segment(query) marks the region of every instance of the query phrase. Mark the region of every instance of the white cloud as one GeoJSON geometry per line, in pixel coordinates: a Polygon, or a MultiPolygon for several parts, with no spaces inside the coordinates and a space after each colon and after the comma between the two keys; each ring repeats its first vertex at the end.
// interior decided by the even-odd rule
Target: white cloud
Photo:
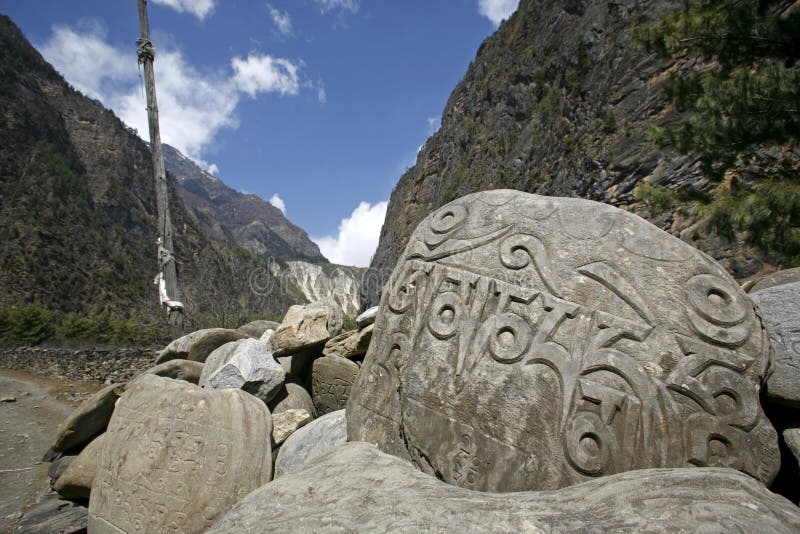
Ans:
{"type": "Polygon", "coordinates": [[[317,84],[317,92],[318,100],[321,104],[325,104],[327,101],[327,95],[325,86],[323,81],[319,80],[317,84]]]}
{"type": "Polygon", "coordinates": [[[202,20],[213,12],[215,5],[215,0],[152,0],[153,3],[163,5],[171,8],[181,13],[187,12],[202,20]]]}
{"type": "MultiPolygon", "coordinates": [[[[155,67],[162,139],[209,170],[212,166],[203,160],[203,153],[213,142],[220,130],[237,128],[236,108],[244,94],[254,97],[262,93],[297,94],[302,85],[300,81],[300,65],[286,59],[250,54],[246,59],[234,58],[231,62],[231,70],[214,72],[200,71],[186,61],[180,51],[157,48],[155,67]]],[[[127,125],[136,129],[145,139],[148,135],[146,105],[137,68],[135,49],[114,47],[106,41],[103,28],[96,24],[83,23],[75,29],[56,25],[49,40],[39,47],[43,55],[75,87],[114,110],[127,125]]]]}
{"type": "Polygon", "coordinates": [[[330,236],[312,239],[319,247],[323,255],[334,263],[364,267],[368,266],[378,244],[381,228],[385,219],[388,202],[384,201],[371,205],[366,202],[361,202],[351,215],[340,222],[338,236],[334,237],[330,236]]]}
{"type": "Polygon", "coordinates": [[[213,164],[208,165],[205,170],[209,173],[213,175],[217,175],[219,172],[219,168],[216,164],[212,163],[213,164]]]}
{"type": "Polygon", "coordinates": [[[235,72],[233,80],[239,89],[252,97],[263,92],[276,92],[283,94],[295,95],[299,92],[300,84],[298,73],[299,67],[289,60],[282,58],[277,58],[267,55],[256,55],[250,54],[246,59],[238,58],[232,58],[231,65],[235,72]]]}
{"type": "Polygon", "coordinates": [[[286,216],[286,208],[284,200],[276,193],[271,196],[268,202],[278,209],[286,216]]]}
{"type": "Polygon", "coordinates": [[[441,126],[441,116],[435,116],[433,117],[429,117],[426,119],[429,129],[429,134],[432,134],[438,130],[441,126]]]}
{"type": "Polygon", "coordinates": [[[323,14],[335,10],[349,11],[352,13],[357,13],[359,8],[358,0],[315,0],[316,4],[319,6],[320,10],[323,14]]]}
{"type": "Polygon", "coordinates": [[[293,34],[291,19],[287,11],[281,11],[270,4],[267,4],[267,9],[269,13],[277,32],[282,35],[289,36],[293,34]]]}
{"type": "Polygon", "coordinates": [[[504,20],[508,18],[517,8],[520,0],[478,0],[478,9],[481,15],[489,19],[493,24],[498,25],[504,20]]]}

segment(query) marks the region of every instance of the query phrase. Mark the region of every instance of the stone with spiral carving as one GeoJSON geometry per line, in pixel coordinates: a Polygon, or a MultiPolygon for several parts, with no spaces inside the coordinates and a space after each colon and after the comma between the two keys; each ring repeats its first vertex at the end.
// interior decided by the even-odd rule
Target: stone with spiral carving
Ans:
{"type": "Polygon", "coordinates": [[[347,406],[349,440],[371,442],[449,483],[480,491],[550,490],[629,470],[658,467],[732,467],[769,484],[779,468],[777,436],[758,403],[760,386],[769,364],[769,341],[758,315],[735,281],[710,257],[636,216],[613,207],[581,199],[547,197],[499,189],[465,196],[435,211],[418,226],[383,292],[372,342],[347,406]]]}

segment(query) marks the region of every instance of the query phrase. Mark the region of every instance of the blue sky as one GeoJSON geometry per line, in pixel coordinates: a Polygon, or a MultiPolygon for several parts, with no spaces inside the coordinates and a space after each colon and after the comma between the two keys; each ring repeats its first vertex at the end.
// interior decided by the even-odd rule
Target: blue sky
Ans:
{"type": "MultiPolygon", "coordinates": [[[[516,8],[517,0],[149,0],[149,11],[153,42],[156,47],[156,77],[163,140],[175,146],[236,189],[258,195],[284,209],[288,218],[306,230],[333,262],[365,266],[374,250],[390,193],[404,170],[415,162],[417,150],[438,127],[444,104],[485,38],[516,8]]],[[[0,0],[0,12],[9,15],[38,49],[77,88],[114,110],[125,122],[147,136],[147,126],[134,45],[139,31],[135,0],[0,0]]]]}

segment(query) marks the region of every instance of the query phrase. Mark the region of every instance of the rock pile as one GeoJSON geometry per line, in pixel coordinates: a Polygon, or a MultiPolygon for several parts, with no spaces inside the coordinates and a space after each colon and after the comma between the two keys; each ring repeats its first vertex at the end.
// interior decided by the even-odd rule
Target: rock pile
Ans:
{"type": "Polygon", "coordinates": [[[433,213],[418,228],[383,292],[380,307],[357,318],[358,329],[341,334],[341,312],[330,301],[292,307],[280,325],[257,322],[236,330],[203,330],[174,341],[159,355],[158,364],[126,385],[112,385],[91,398],[65,423],[49,455],[54,488],[66,499],[89,499],[89,531],[260,532],[264,530],[308,530],[697,531],[720,530],[792,532],[800,529],[800,508],[768,489],[800,475],[797,464],[785,461],[800,449],[796,388],[796,281],[762,288],[748,297],[714,260],[629,213],[589,201],[543,197],[511,191],[490,191],[461,198],[433,213]],[[780,438],[759,400],[764,380],[767,400],[781,405],[780,438]]]}

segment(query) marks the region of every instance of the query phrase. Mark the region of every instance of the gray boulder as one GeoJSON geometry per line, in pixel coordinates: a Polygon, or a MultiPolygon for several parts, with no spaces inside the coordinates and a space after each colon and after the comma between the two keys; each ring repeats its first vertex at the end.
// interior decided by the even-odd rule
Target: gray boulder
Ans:
{"type": "Polygon", "coordinates": [[[756,304],[766,325],[774,357],[772,373],[766,382],[766,393],[768,398],[800,408],[800,281],[773,286],[749,294],[756,304]]]}
{"type": "Polygon", "coordinates": [[[140,373],[134,380],[140,376],[148,374],[186,381],[194,384],[198,384],[205,365],[199,362],[182,359],[173,359],[157,365],[140,373]]]}
{"type": "Polygon", "coordinates": [[[286,374],[281,365],[274,359],[264,343],[256,339],[248,338],[235,342],[233,351],[229,358],[203,381],[202,387],[216,389],[240,389],[249,393],[265,402],[269,402],[278,392],[284,381],[286,374]]]}
{"type": "Polygon", "coordinates": [[[245,333],[250,337],[258,339],[268,330],[278,328],[276,327],[280,324],[273,321],[263,320],[256,320],[241,326],[237,329],[245,333]]]}
{"type": "Polygon", "coordinates": [[[249,337],[247,333],[239,330],[216,328],[198,330],[173,341],[158,354],[155,364],[159,364],[174,359],[185,359],[204,363],[208,355],[220,346],[226,343],[249,337]]]}
{"type": "Polygon", "coordinates": [[[297,382],[293,376],[287,375],[286,381],[274,398],[268,404],[271,413],[275,414],[292,409],[302,409],[309,413],[312,417],[316,417],[316,411],[312,399],[310,395],[304,386],[297,382]]]}
{"type": "Polygon", "coordinates": [[[344,409],[350,396],[352,386],[355,382],[359,372],[359,365],[349,360],[338,356],[332,355],[321,358],[314,361],[312,373],[312,397],[317,415],[322,415],[339,410],[344,409]]]}
{"type": "Polygon", "coordinates": [[[453,485],[483,491],[513,491],[557,489],[599,477],[636,469],[692,466],[737,468],[768,484],[776,475],[780,462],[776,433],[759,405],[759,389],[769,362],[767,335],[751,301],[719,264],[694,248],[625,210],[582,199],[544,197],[515,191],[499,190],[468,195],[437,210],[418,225],[383,292],[373,338],[347,405],[349,440],[370,442],[453,485]]]}
{"type": "Polygon", "coordinates": [[[147,375],[136,381],[121,400],[108,427],[106,444],[102,453],[89,504],[89,531],[95,533],[178,531],[188,533],[201,533],[244,496],[271,479],[271,418],[265,404],[240,390],[207,390],[185,382],[147,375]]]}
{"type": "Polygon", "coordinates": [[[373,332],[373,325],[369,325],[359,330],[355,330],[343,333],[329,340],[324,346],[323,351],[323,355],[337,355],[346,358],[355,358],[366,354],[373,332]]]}
{"type": "Polygon", "coordinates": [[[62,499],[55,493],[49,492],[40,496],[34,504],[24,512],[14,532],[16,534],[85,534],[87,529],[88,512],[86,507],[67,500],[62,499]]]}
{"type": "Polygon", "coordinates": [[[54,483],[53,488],[58,494],[67,499],[88,499],[95,478],[100,457],[106,442],[106,434],[104,433],[94,439],[67,467],[54,483]]]}
{"type": "Polygon", "coordinates": [[[379,306],[375,306],[368,309],[359,315],[356,319],[356,323],[359,328],[363,328],[368,325],[373,324],[377,316],[379,306]]]}
{"type": "Polygon", "coordinates": [[[276,360],[281,364],[287,374],[291,374],[304,384],[310,384],[312,367],[315,360],[322,356],[322,346],[317,346],[294,353],[281,356],[276,356],[276,360]]]}
{"type": "Polygon", "coordinates": [[[116,402],[125,391],[125,384],[112,384],[102,389],[90,397],[75,409],[71,415],[59,426],[54,443],[45,455],[44,460],[49,462],[61,453],[81,448],[103,432],[104,432],[112,416],[116,402]]]}
{"type": "Polygon", "coordinates": [[[232,358],[240,344],[244,339],[233,341],[223,344],[210,353],[206,359],[198,384],[203,387],[207,381],[209,376],[220,368],[232,358]]]}
{"type": "Polygon", "coordinates": [[[275,477],[300,471],[308,464],[314,460],[326,455],[337,446],[346,442],[347,435],[345,410],[340,410],[325,415],[309,423],[292,434],[279,450],[275,464],[275,477]]]}
{"type": "Polygon", "coordinates": [[[656,469],[636,470],[550,492],[523,492],[506,495],[475,492],[450,486],[417,470],[413,465],[364,443],[347,443],[295,473],[285,475],[251,493],[220,519],[208,533],[262,533],[267,528],[275,531],[334,532],[710,532],[756,532],[795,533],[800,529],[800,510],[786,499],[771,493],[753,478],[731,469],[656,469]]]}
{"type": "Polygon", "coordinates": [[[324,344],[327,340],[341,332],[343,321],[342,313],[339,305],[329,300],[303,305],[295,305],[290,307],[280,326],[276,329],[271,339],[272,348],[277,356],[293,353],[305,349],[324,344]]]}
{"type": "Polygon", "coordinates": [[[750,288],[748,292],[753,293],[769,288],[789,283],[800,282],[800,267],[777,271],[764,276],[753,285],[750,288]]]}

